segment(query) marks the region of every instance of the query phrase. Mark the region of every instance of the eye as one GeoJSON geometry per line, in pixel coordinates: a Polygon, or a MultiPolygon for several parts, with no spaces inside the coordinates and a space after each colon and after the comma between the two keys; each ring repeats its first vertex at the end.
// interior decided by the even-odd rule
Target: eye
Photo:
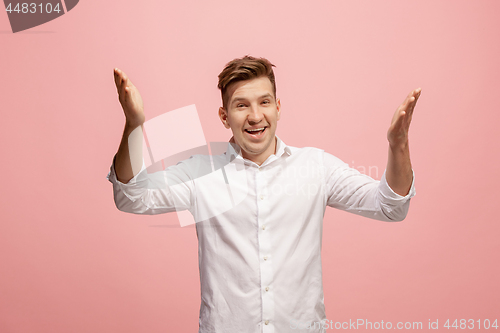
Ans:
{"type": "Polygon", "coordinates": [[[269,100],[265,100],[261,103],[265,104],[269,104],[271,102],[269,100]]]}
{"type": "Polygon", "coordinates": [[[238,103],[236,107],[239,108],[246,106],[242,103],[239,104],[238,103]]]}

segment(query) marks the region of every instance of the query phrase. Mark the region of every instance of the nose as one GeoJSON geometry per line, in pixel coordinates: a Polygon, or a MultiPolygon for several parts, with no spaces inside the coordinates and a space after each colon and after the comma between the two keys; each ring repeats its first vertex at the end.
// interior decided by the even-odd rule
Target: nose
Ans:
{"type": "Polygon", "coordinates": [[[251,126],[258,124],[264,119],[264,115],[263,114],[258,106],[253,105],[253,106],[249,108],[250,113],[249,113],[247,118],[250,125],[253,125],[251,126]]]}

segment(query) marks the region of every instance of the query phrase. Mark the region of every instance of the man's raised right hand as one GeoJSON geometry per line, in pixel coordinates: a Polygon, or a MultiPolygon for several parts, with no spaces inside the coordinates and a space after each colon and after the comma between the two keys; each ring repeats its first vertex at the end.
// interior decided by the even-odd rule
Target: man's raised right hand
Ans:
{"type": "Polygon", "coordinates": [[[144,108],[142,98],[138,90],[124,72],[117,68],[114,68],[114,76],[115,82],[119,96],[119,100],[124,112],[126,119],[126,124],[131,130],[143,124],[145,120],[144,108]]]}

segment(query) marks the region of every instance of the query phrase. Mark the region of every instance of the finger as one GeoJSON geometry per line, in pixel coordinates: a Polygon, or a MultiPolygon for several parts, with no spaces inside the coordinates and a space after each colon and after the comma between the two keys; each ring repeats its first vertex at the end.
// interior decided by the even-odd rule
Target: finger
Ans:
{"type": "Polygon", "coordinates": [[[126,98],[130,90],[129,83],[128,85],[129,80],[130,79],[127,78],[123,79],[120,88],[120,93],[119,93],[121,97],[126,98]]]}
{"type": "MultiPolygon", "coordinates": [[[[413,113],[414,106],[416,101],[415,97],[411,97],[407,106],[404,110],[407,115],[407,121],[409,121],[410,120],[413,113]]],[[[409,123],[408,124],[409,126],[409,123]]]]}
{"type": "Polygon", "coordinates": [[[419,97],[420,97],[422,89],[420,88],[418,88],[414,90],[413,89],[412,94],[415,100],[415,101],[414,105],[416,103],[416,99],[417,101],[419,97]]]}
{"type": "Polygon", "coordinates": [[[117,86],[117,90],[119,95],[119,97],[122,97],[126,95],[124,94],[130,92],[130,87],[127,91],[125,88],[131,86],[131,83],[129,79],[125,73],[117,68],[116,67],[115,74],[115,82],[117,86]]]}
{"type": "Polygon", "coordinates": [[[410,110],[415,103],[416,102],[416,98],[412,96],[412,97],[409,98],[407,102],[405,109],[404,107],[405,111],[406,111],[410,110]]]}
{"type": "Polygon", "coordinates": [[[122,71],[120,71],[121,79],[122,79],[121,82],[120,90],[124,90],[122,89],[126,86],[128,78],[126,74],[122,71]]]}
{"type": "Polygon", "coordinates": [[[115,82],[117,86],[118,91],[121,91],[126,81],[127,77],[127,76],[124,72],[117,68],[115,68],[115,82]]]}
{"type": "Polygon", "coordinates": [[[421,92],[421,88],[417,88],[419,89],[416,89],[411,92],[410,93],[405,101],[404,105],[402,108],[402,109],[411,113],[413,110],[419,97],[421,92]]]}
{"type": "Polygon", "coordinates": [[[421,88],[417,88],[417,89],[412,90],[408,95],[405,100],[406,104],[408,104],[412,98],[416,99],[420,96],[421,90],[421,88]]]}
{"type": "Polygon", "coordinates": [[[117,90],[119,90],[121,83],[122,78],[121,80],[120,70],[117,68],[115,68],[114,71],[114,79],[117,90]]]}
{"type": "Polygon", "coordinates": [[[401,103],[397,109],[397,113],[398,112],[402,110],[406,110],[407,106],[408,106],[409,100],[413,95],[413,91],[411,91],[406,97],[402,103],[401,103]]]}
{"type": "Polygon", "coordinates": [[[405,121],[406,112],[404,111],[399,111],[392,125],[392,127],[394,131],[398,131],[403,125],[405,121]]]}
{"type": "Polygon", "coordinates": [[[421,88],[417,88],[419,89],[415,89],[414,92],[415,93],[413,99],[409,104],[409,105],[407,109],[408,113],[411,119],[411,115],[413,114],[413,111],[420,96],[421,92],[421,88]]]}
{"type": "Polygon", "coordinates": [[[416,99],[417,101],[420,96],[421,92],[421,88],[418,88],[414,90],[413,89],[412,93],[414,100],[415,98],[415,102],[416,104],[416,99]]]}
{"type": "Polygon", "coordinates": [[[416,91],[414,90],[412,90],[409,94],[405,100],[405,104],[404,109],[406,110],[411,104],[415,99],[416,95],[416,91]]]}
{"type": "Polygon", "coordinates": [[[411,104],[407,112],[407,124],[408,128],[411,122],[414,110],[415,107],[417,103],[421,93],[421,89],[419,88],[417,91],[415,99],[411,104]]]}
{"type": "Polygon", "coordinates": [[[130,95],[132,90],[131,91],[132,87],[129,85],[127,85],[124,89],[125,94],[130,95]]]}

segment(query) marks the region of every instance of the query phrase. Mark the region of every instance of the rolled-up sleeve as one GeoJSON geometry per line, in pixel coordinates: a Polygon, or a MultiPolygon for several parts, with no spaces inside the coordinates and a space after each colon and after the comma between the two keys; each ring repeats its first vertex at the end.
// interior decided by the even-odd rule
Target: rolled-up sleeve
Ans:
{"type": "Polygon", "coordinates": [[[149,174],[143,161],[141,170],[128,183],[122,183],[117,179],[114,165],[116,156],[115,155],[108,174],[106,178],[113,184],[113,196],[116,207],[121,211],[137,214],[144,214],[151,215],[192,209],[194,187],[186,166],[181,162],[164,170],[149,174]]]}
{"type": "Polygon", "coordinates": [[[349,166],[338,158],[328,153],[324,153],[325,184],[327,205],[339,209],[370,218],[385,221],[400,221],[404,220],[408,212],[411,198],[416,194],[415,187],[415,177],[413,172],[413,178],[410,190],[406,196],[402,196],[394,192],[388,185],[384,172],[380,181],[374,179],[349,166]]]}

